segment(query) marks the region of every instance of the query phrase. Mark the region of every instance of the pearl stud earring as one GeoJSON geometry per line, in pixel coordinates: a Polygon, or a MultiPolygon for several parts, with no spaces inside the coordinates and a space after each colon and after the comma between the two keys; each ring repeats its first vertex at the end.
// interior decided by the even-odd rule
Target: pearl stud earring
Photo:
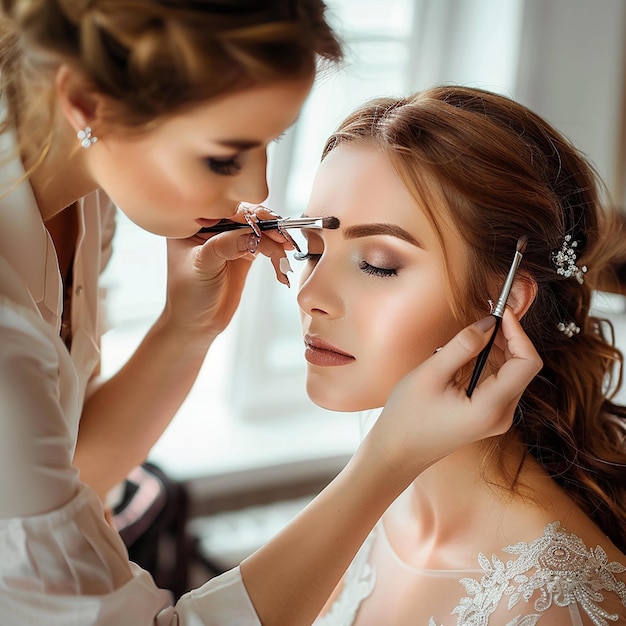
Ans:
{"type": "Polygon", "coordinates": [[[80,140],[82,148],[87,149],[97,141],[97,137],[92,135],[92,130],[88,125],[84,130],[80,129],[77,133],[77,138],[80,140]]]}

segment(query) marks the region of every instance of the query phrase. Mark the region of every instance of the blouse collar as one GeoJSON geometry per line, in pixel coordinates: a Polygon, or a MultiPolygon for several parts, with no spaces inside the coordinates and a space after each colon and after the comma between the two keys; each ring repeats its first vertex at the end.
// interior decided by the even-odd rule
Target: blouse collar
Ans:
{"type": "Polygon", "coordinates": [[[62,309],[62,285],[55,248],[51,238],[44,224],[30,183],[25,176],[24,167],[20,159],[16,135],[12,128],[0,134],[0,253],[21,277],[45,320],[59,327],[62,309]]]}

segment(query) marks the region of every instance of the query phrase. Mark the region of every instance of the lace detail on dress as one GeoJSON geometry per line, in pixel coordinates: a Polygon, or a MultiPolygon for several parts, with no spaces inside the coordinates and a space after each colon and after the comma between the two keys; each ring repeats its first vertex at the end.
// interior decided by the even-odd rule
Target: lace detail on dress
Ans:
{"type": "Polygon", "coordinates": [[[369,555],[374,541],[375,533],[370,533],[345,575],[343,583],[343,588],[338,599],[332,605],[331,609],[324,615],[316,620],[315,626],[349,626],[353,623],[360,605],[372,592],[375,586],[376,578],[374,569],[368,562],[369,555]]]}
{"type": "MultiPolygon", "coordinates": [[[[626,584],[615,577],[626,572],[626,565],[609,561],[606,552],[599,546],[589,550],[580,538],[565,531],[557,521],[545,527],[543,536],[529,543],[523,542],[502,549],[508,554],[517,555],[517,559],[504,561],[495,555],[489,560],[482,554],[477,555],[483,576],[478,579],[468,577],[458,579],[454,570],[440,580],[453,579],[456,587],[459,581],[465,587],[466,597],[452,600],[450,607],[457,605],[448,615],[456,615],[456,626],[540,626],[544,615],[554,623],[552,610],[564,610],[563,623],[580,623],[566,619],[565,613],[586,615],[595,626],[609,626],[623,621],[623,612],[617,608],[618,601],[626,608],[626,584]],[[609,612],[610,604],[614,612],[609,612]]],[[[376,563],[368,563],[377,534],[375,530],[366,541],[344,577],[344,584],[340,594],[327,613],[315,621],[315,626],[350,626],[355,622],[361,603],[370,596],[375,602],[376,563]]],[[[428,626],[440,626],[431,608],[428,626]]],[[[437,599],[426,597],[414,599],[423,604],[437,599]]],[[[415,570],[427,577],[429,570],[415,570]]],[[[435,574],[440,578],[444,572],[436,569],[435,574]]]]}
{"type": "MultiPolygon", "coordinates": [[[[599,545],[594,549],[588,549],[580,538],[561,529],[558,521],[547,526],[543,536],[530,543],[522,542],[504,549],[507,553],[520,555],[517,560],[504,562],[494,555],[491,562],[481,553],[477,558],[485,573],[480,581],[470,578],[464,578],[460,581],[465,587],[468,594],[452,612],[459,615],[457,624],[465,626],[487,626],[490,616],[495,610],[504,596],[508,596],[509,611],[522,599],[528,602],[537,594],[534,604],[535,614],[515,617],[507,626],[534,626],[544,612],[553,605],[564,607],[575,604],[598,626],[609,626],[607,620],[615,622],[619,619],[617,615],[608,613],[599,605],[604,599],[603,592],[615,592],[626,607],[626,584],[617,580],[615,574],[626,572],[626,566],[617,562],[609,562],[605,551],[599,545]]],[[[428,626],[436,626],[433,619],[428,626]]]]}

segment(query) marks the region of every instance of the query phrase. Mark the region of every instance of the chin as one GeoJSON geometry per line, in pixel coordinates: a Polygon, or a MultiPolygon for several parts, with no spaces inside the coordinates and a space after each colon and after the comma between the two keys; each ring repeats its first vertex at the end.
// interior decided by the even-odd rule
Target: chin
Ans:
{"type": "Polygon", "coordinates": [[[356,397],[346,394],[345,390],[338,389],[336,390],[329,385],[318,385],[307,382],[307,393],[309,398],[313,403],[322,408],[330,411],[350,413],[363,411],[382,407],[384,403],[370,402],[358,395],[356,397]]]}
{"type": "Polygon", "coordinates": [[[125,213],[126,217],[142,229],[152,234],[163,237],[174,239],[186,239],[196,234],[201,227],[192,221],[184,223],[178,222],[172,223],[165,220],[161,221],[145,219],[140,215],[136,215],[125,213]]]}
{"type": "Polygon", "coordinates": [[[186,239],[191,237],[197,233],[199,229],[197,225],[186,227],[178,225],[173,225],[169,224],[165,225],[157,226],[151,231],[155,234],[172,239],[186,239]]]}

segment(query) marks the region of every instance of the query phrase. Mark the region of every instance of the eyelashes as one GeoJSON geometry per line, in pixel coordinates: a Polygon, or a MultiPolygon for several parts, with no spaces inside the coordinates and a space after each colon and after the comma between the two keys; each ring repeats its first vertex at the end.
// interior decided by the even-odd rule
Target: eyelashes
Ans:
{"type": "Polygon", "coordinates": [[[365,261],[359,261],[359,269],[360,269],[367,274],[382,277],[396,276],[398,272],[396,269],[390,268],[381,268],[370,264],[365,261]]]}
{"type": "MultiPolygon", "coordinates": [[[[358,266],[360,270],[366,274],[379,277],[389,277],[398,275],[398,270],[394,268],[383,268],[375,266],[365,261],[359,261],[358,266]]],[[[322,255],[308,252],[305,253],[297,252],[293,256],[294,259],[300,261],[309,261],[316,262],[320,259],[322,255]]]]}
{"type": "Polygon", "coordinates": [[[210,157],[205,159],[208,167],[211,171],[219,175],[226,176],[233,176],[239,173],[243,167],[238,156],[234,157],[222,158],[210,157]]]}
{"type": "MultiPolygon", "coordinates": [[[[204,160],[208,168],[213,172],[219,175],[226,176],[233,176],[238,174],[242,169],[243,165],[239,154],[231,157],[206,157],[204,160]]],[[[281,141],[285,134],[283,133],[272,141],[277,143],[281,141]]]]}

